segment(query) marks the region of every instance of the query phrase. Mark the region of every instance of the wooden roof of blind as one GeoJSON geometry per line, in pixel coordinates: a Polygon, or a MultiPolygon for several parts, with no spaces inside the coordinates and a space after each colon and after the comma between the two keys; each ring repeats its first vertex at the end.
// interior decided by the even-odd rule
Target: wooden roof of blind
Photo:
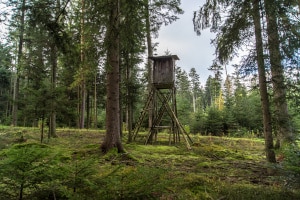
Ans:
{"type": "Polygon", "coordinates": [[[179,57],[176,55],[170,55],[166,56],[153,56],[148,58],[155,61],[156,60],[163,60],[170,59],[171,58],[175,60],[179,60],[179,57]]]}

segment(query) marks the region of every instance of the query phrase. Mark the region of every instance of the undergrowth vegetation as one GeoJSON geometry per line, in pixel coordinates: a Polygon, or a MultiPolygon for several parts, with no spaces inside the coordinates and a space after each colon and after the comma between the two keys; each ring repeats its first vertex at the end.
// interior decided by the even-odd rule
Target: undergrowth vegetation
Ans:
{"type": "Polygon", "coordinates": [[[104,155],[100,151],[100,144],[104,135],[104,131],[67,129],[58,129],[58,138],[52,138],[41,144],[39,138],[39,129],[0,127],[0,199],[73,199],[77,200],[90,199],[182,199],[276,199],[300,199],[299,184],[299,151],[297,145],[292,148],[285,148],[281,153],[285,158],[275,165],[268,164],[265,160],[263,140],[255,138],[236,138],[201,136],[197,135],[193,136],[194,143],[191,150],[187,150],[184,143],[172,146],[163,144],[168,142],[160,141],[159,144],[145,145],[141,142],[137,142],[129,144],[124,143],[127,153],[119,154],[115,151],[111,151],[104,155]]]}

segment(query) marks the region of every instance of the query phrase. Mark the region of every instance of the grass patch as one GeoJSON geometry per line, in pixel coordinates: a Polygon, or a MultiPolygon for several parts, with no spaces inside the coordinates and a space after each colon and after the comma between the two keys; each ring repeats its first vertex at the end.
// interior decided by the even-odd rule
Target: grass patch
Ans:
{"type": "MultiPolygon", "coordinates": [[[[93,130],[57,129],[57,137],[45,142],[52,154],[44,154],[46,158],[29,163],[27,168],[35,172],[35,165],[40,166],[40,173],[47,170],[47,180],[41,175],[38,183],[30,182],[35,187],[27,186],[24,199],[44,198],[46,196],[50,199],[54,199],[53,194],[55,194],[57,199],[229,199],[300,199],[300,192],[294,187],[289,187],[284,183],[291,177],[286,177],[279,165],[273,166],[265,161],[263,140],[254,138],[236,138],[201,136],[193,136],[194,144],[191,150],[187,150],[184,143],[174,146],[158,144],[168,144],[164,141],[158,142],[153,145],[145,145],[141,142],[128,144],[124,143],[126,153],[119,155],[115,149],[103,155],[100,150],[100,144],[104,136],[104,131],[93,130]],[[36,165],[48,159],[47,168],[42,165],[36,165]],[[50,162],[49,156],[55,157],[55,162],[50,162]]],[[[39,143],[39,129],[0,127],[0,143],[1,155],[17,144],[24,144],[39,143]],[[23,136],[23,141],[19,140],[23,136]]],[[[13,179],[9,177],[9,173],[0,172],[1,178],[5,177],[0,184],[0,189],[8,195],[17,196],[16,191],[6,189],[10,187],[4,187],[6,183],[16,183],[13,179]]],[[[9,163],[4,156],[2,160],[6,165],[6,169],[10,169],[9,163]]],[[[31,180],[36,181],[35,176],[31,176],[31,172],[27,174],[31,180]]],[[[35,151],[28,151],[35,155],[35,151]]],[[[22,183],[21,179],[15,179],[22,183]]],[[[20,155],[16,153],[11,155],[20,155]]]]}

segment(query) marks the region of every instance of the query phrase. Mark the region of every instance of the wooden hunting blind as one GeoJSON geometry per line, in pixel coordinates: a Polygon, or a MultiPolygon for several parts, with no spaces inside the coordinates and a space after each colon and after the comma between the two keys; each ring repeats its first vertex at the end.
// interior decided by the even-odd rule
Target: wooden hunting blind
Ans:
{"type": "Polygon", "coordinates": [[[165,56],[153,57],[149,57],[149,59],[153,60],[153,84],[156,88],[167,89],[172,88],[174,87],[175,77],[175,61],[179,59],[177,55],[172,55],[170,56],[165,56]]]}
{"type": "Polygon", "coordinates": [[[147,113],[149,117],[149,130],[148,134],[146,138],[145,144],[152,143],[156,141],[159,130],[164,129],[170,129],[169,144],[174,143],[174,144],[180,141],[180,135],[182,135],[187,145],[187,148],[190,149],[190,142],[192,143],[191,139],[179,121],[177,117],[176,95],[175,80],[175,61],[179,59],[177,55],[170,55],[168,56],[149,57],[153,62],[152,81],[147,100],[139,118],[136,124],[135,128],[133,132],[133,138],[135,139],[142,124],[147,113]],[[169,117],[169,121],[167,124],[165,121],[166,117],[169,117]]]}

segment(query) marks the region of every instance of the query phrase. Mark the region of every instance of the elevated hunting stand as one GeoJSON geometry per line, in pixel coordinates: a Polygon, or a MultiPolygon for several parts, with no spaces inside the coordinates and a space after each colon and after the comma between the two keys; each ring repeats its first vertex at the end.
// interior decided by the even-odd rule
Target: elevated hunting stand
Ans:
{"type": "Polygon", "coordinates": [[[166,56],[150,57],[149,59],[153,60],[153,65],[151,89],[149,91],[148,97],[144,107],[134,129],[133,134],[134,141],[147,113],[149,114],[149,131],[146,138],[145,144],[152,143],[156,141],[158,132],[161,129],[170,129],[169,144],[174,143],[180,142],[180,134],[182,135],[186,143],[188,149],[191,149],[190,143],[192,143],[191,139],[180,122],[177,117],[176,95],[175,80],[175,60],[179,60],[178,55],[169,55],[171,56],[166,56]],[[167,113],[170,120],[168,125],[163,121],[164,117],[166,113],[167,113]]]}

